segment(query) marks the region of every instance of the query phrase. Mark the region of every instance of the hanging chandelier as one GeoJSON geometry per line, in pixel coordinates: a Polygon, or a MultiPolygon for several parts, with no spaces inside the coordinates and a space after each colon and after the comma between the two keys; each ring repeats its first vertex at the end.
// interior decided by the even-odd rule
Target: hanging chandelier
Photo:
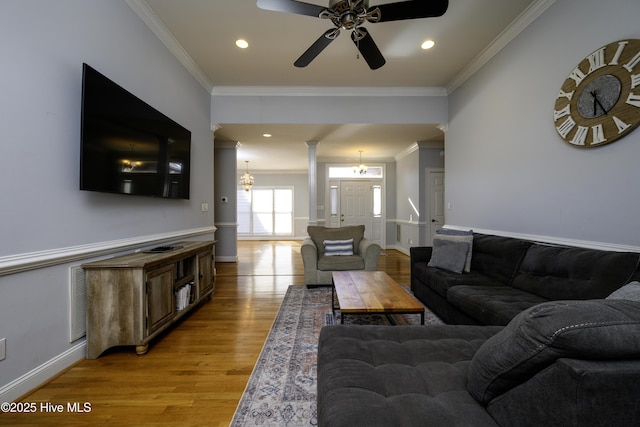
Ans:
{"type": "Polygon", "coordinates": [[[245,173],[241,176],[240,183],[241,185],[246,192],[250,191],[254,183],[254,177],[250,175],[248,165],[249,161],[245,161],[246,165],[246,169],[245,173]]]}
{"type": "Polygon", "coordinates": [[[353,169],[354,174],[366,175],[368,167],[362,163],[362,150],[359,150],[360,156],[359,166],[354,166],[353,169]]]}

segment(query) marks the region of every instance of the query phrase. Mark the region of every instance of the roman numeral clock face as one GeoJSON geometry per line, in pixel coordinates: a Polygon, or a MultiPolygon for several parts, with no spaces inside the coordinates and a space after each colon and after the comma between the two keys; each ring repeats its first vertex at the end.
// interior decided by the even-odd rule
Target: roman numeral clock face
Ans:
{"type": "Polygon", "coordinates": [[[640,39],[631,39],[618,41],[605,45],[589,55],[580,62],[565,80],[556,98],[554,112],[554,122],[559,135],[571,145],[584,148],[598,147],[615,141],[627,135],[640,124],[640,39]]]}

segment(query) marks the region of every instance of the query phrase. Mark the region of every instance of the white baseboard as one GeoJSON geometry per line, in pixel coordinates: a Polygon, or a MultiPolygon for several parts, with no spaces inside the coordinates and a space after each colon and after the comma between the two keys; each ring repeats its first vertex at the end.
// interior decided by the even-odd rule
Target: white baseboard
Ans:
{"type": "Polygon", "coordinates": [[[16,400],[50,380],[74,364],[84,359],[86,354],[86,340],[78,344],[13,381],[0,388],[0,402],[12,402],[16,400]]]}

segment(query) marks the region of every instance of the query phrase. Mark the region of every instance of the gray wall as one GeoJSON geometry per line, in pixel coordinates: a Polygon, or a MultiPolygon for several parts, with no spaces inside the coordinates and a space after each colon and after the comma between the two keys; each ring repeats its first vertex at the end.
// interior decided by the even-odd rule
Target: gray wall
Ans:
{"type": "Polygon", "coordinates": [[[636,0],[564,0],[558,1],[477,73],[449,97],[449,129],[446,135],[446,200],[452,205],[445,218],[448,224],[496,231],[619,245],[623,248],[640,250],[640,199],[636,183],[640,182],[640,129],[612,144],[589,150],[575,148],[562,141],[554,127],[552,111],[561,83],[582,59],[601,46],[624,38],[640,38],[638,22],[640,3],[636,0]]]}
{"type": "Polygon", "coordinates": [[[141,247],[146,244],[188,237],[213,239],[213,210],[201,213],[200,204],[213,202],[213,147],[209,113],[210,96],[181,65],[124,1],[106,0],[79,1],[67,0],[45,1],[2,0],[0,4],[0,49],[2,53],[0,119],[1,150],[0,185],[2,196],[0,215],[0,338],[6,338],[6,359],[0,362],[0,401],[11,399],[40,383],[43,375],[54,374],[84,356],[84,341],[69,343],[69,267],[96,257],[141,247]],[[89,64],[192,132],[191,201],[180,201],[95,193],[79,191],[80,110],[82,62],[89,64]]]}
{"type": "Polygon", "coordinates": [[[395,203],[395,215],[392,227],[388,227],[387,244],[408,254],[409,247],[425,245],[430,218],[430,208],[427,191],[426,180],[426,174],[429,169],[442,169],[444,165],[444,160],[440,153],[443,149],[421,147],[396,161],[396,180],[394,191],[388,193],[395,203]]]}

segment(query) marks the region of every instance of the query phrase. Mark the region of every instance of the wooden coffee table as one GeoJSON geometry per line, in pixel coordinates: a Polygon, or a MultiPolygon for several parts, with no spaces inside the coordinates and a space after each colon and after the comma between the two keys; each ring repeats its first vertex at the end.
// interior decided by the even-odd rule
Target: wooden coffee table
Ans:
{"type": "MultiPolygon", "coordinates": [[[[344,323],[344,314],[371,314],[375,313],[390,314],[421,314],[421,324],[424,325],[424,306],[383,271],[341,271],[332,273],[335,290],[342,315],[340,323],[344,323]]],[[[332,294],[332,308],[333,306],[333,292],[332,294]]]]}

